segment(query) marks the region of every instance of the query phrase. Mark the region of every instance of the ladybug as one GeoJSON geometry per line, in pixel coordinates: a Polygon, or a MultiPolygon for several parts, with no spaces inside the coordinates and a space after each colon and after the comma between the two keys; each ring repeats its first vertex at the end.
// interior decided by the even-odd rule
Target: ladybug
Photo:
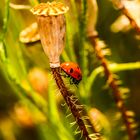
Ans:
{"type": "Polygon", "coordinates": [[[82,79],[82,74],[80,68],[76,63],[70,62],[65,62],[60,65],[60,66],[62,70],[66,73],[65,77],[70,77],[70,84],[74,84],[78,85],[79,83],[82,79]]]}

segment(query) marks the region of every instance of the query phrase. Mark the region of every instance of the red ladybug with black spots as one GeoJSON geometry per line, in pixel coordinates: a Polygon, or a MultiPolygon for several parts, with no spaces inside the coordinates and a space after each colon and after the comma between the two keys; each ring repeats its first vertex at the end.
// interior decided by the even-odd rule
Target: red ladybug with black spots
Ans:
{"type": "Polygon", "coordinates": [[[79,66],[78,65],[78,64],[71,62],[66,62],[62,63],[60,67],[61,67],[61,68],[67,75],[65,76],[70,77],[70,84],[74,84],[78,85],[79,83],[82,79],[82,74],[79,66]]]}

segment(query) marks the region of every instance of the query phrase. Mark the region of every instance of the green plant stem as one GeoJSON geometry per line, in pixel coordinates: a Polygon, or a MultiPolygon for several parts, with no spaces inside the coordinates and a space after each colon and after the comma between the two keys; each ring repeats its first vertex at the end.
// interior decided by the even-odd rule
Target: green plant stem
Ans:
{"type": "Polygon", "coordinates": [[[87,7],[87,0],[82,0],[81,5],[82,9],[81,7],[82,11],[79,22],[81,22],[79,24],[80,28],[79,26],[80,38],[80,48],[83,47],[81,48],[83,49],[79,49],[81,53],[81,60],[82,64],[83,76],[83,81],[85,81],[86,77],[86,73],[84,72],[86,69],[87,68],[86,63],[86,58],[87,60],[86,56],[85,43],[84,44],[86,37],[86,23],[87,17],[86,19],[87,7]]]}
{"type": "Polygon", "coordinates": [[[5,0],[5,10],[3,11],[5,11],[4,15],[3,22],[2,32],[0,38],[1,42],[4,38],[5,34],[7,30],[9,17],[9,0],[5,0]]]}
{"type": "MultiPolygon", "coordinates": [[[[140,69],[140,62],[130,62],[132,63],[128,63],[116,64],[118,63],[110,64],[108,66],[110,71],[114,73],[115,72],[125,71],[129,70],[133,70],[140,69]]],[[[102,73],[103,73],[104,70],[102,66],[99,67],[95,69],[94,69],[90,75],[87,80],[88,82],[88,84],[86,86],[87,93],[89,93],[91,88],[94,83],[94,82],[99,74],[102,73]]]]}
{"type": "Polygon", "coordinates": [[[0,35],[0,57],[2,61],[6,61],[7,53],[6,52],[6,48],[4,42],[4,38],[7,31],[9,18],[9,0],[5,0],[5,8],[4,13],[5,11],[3,21],[2,31],[0,35]]]}
{"type": "Polygon", "coordinates": [[[71,28],[75,25],[71,22],[71,18],[70,15],[66,15],[66,20],[67,18],[66,22],[67,20],[66,24],[67,24],[66,28],[67,32],[66,37],[66,45],[68,46],[67,55],[68,53],[71,60],[72,61],[77,62],[76,56],[73,46],[73,40],[72,42],[73,38],[72,39],[74,30],[71,28]]]}
{"type": "Polygon", "coordinates": [[[140,69],[140,62],[132,62],[128,63],[124,63],[120,64],[114,63],[116,64],[111,64],[109,65],[109,69],[113,72],[117,72],[121,71],[130,70],[140,69]]]}

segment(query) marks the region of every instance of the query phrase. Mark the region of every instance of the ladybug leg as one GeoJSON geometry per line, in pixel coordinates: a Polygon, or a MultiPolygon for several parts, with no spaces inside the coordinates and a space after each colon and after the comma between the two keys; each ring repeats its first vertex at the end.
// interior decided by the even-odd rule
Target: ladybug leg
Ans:
{"type": "Polygon", "coordinates": [[[78,85],[80,81],[79,81],[75,79],[74,78],[74,83],[78,89],[78,85]]]}
{"type": "Polygon", "coordinates": [[[76,82],[74,78],[72,78],[72,79],[73,84],[77,83],[76,82]]]}
{"type": "Polygon", "coordinates": [[[68,75],[62,71],[62,72],[59,74],[65,78],[69,77],[69,75],[68,75]]]}
{"type": "Polygon", "coordinates": [[[77,80],[73,78],[73,83],[78,89],[78,81],[77,80]]]}
{"type": "Polygon", "coordinates": [[[73,83],[76,85],[78,85],[78,81],[77,80],[73,78],[73,83]]]}
{"type": "Polygon", "coordinates": [[[71,86],[73,83],[73,79],[74,78],[70,77],[70,82],[71,86]]]}
{"type": "Polygon", "coordinates": [[[78,84],[76,84],[75,85],[78,89],[78,84]]]}

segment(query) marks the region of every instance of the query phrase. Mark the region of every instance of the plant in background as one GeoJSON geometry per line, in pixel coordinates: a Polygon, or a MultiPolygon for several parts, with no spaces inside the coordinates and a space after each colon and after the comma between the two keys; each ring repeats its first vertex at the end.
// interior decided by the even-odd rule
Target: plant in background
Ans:
{"type": "Polygon", "coordinates": [[[139,12],[140,7],[139,2],[139,0],[134,0],[133,2],[125,0],[116,0],[118,1],[111,0],[115,7],[122,12],[123,15],[127,18],[129,22],[128,24],[129,24],[135,29],[138,34],[140,34],[140,29],[139,24],[140,26],[139,21],[139,15],[140,17],[139,12]],[[133,11],[134,9],[135,11],[133,11]],[[133,13],[135,12],[135,14],[133,13]]]}
{"type": "MultiPolygon", "coordinates": [[[[123,96],[123,89],[124,88],[120,87],[120,83],[117,76],[117,79],[115,75],[109,70],[109,66],[108,61],[105,57],[105,55],[108,55],[108,52],[104,43],[100,41],[98,36],[97,35],[93,33],[94,34],[88,34],[88,37],[92,44],[94,48],[96,54],[98,58],[101,62],[101,66],[102,65],[104,69],[104,73],[107,79],[107,83],[112,90],[113,92],[114,99],[116,103],[116,105],[121,113],[126,129],[126,130],[128,134],[129,140],[135,140],[135,133],[133,129],[133,125],[135,124],[134,116],[129,115],[129,114],[125,106],[123,96]],[[131,121],[130,119],[131,117],[131,121]]],[[[123,2],[121,1],[111,1],[114,2],[117,7],[118,8],[122,10],[122,11],[125,15],[130,21],[130,23],[139,34],[140,29],[137,24],[136,22],[131,16],[123,4],[123,2]]],[[[93,27],[93,31],[90,28],[90,32],[95,32],[93,27]]],[[[91,25],[95,25],[94,20],[91,24],[91,25]]],[[[95,7],[94,5],[93,8],[95,7]]]]}

